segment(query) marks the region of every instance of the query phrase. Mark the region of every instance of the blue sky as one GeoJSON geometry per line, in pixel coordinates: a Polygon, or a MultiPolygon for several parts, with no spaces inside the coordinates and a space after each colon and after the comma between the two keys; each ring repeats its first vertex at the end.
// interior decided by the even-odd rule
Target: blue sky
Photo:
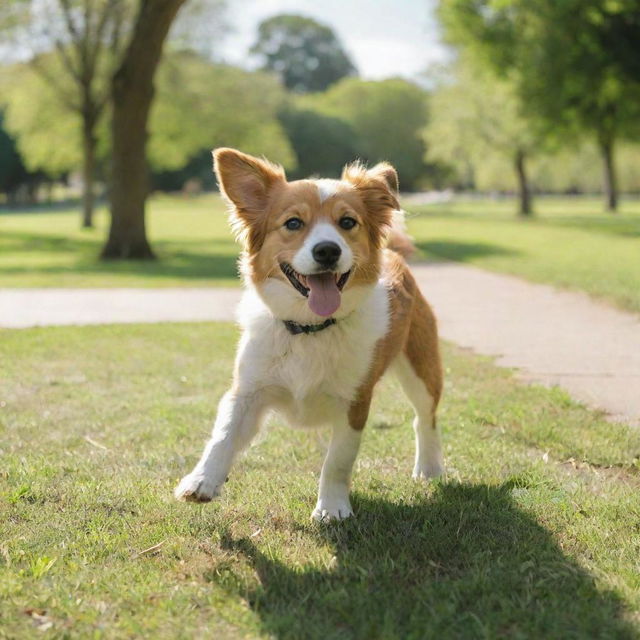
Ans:
{"type": "Polygon", "coordinates": [[[228,4],[228,20],[233,29],[223,42],[220,52],[227,62],[247,66],[247,51],[255,40],[258,25],[264,18],[283,12],[304,14],[330,25],[338,35],[364,78],[375,79],[398,75],[414,79],[431,64],[443,61],[446,57],[446,51],[440,40],[437,24],[434,14],[434,0],[234,0],[228,4]]]}

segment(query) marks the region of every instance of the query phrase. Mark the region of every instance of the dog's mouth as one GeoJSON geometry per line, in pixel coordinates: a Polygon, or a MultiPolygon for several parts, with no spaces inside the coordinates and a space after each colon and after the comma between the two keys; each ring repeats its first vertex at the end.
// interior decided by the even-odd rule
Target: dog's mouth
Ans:
{"type": "Polygon", "coordinates": [[[294,270],[289,263],[280,263],[281,270],[295,289],[302,295],[308,298],[308,304],[312,311],[321,316],[330,316],[339,308],[341,300],[341,293],[350,276],[351,270],[341,274],[329,271],[315,274],[303,275],[294,270]]]}

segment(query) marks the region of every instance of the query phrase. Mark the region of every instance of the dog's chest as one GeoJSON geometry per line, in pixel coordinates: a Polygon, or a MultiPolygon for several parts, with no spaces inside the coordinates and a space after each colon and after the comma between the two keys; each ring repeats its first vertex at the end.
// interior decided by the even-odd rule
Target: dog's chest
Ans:
{"type": "Polygon", "coordinates": [[[372,360],[377,338],[371,335],[361,335],[352,329],[336,325],[326,329],[320,334],[292,336],[281,355],[275,358],[272,372],[274,384],[284,387],[298,403],[308,396],[327,395],[350,401],[366,375],[372,360]]]}
{"type": "Polygon", "coordinates": [[[375,287],[363,304],[348,317],[316,333],[292,335],[287,332],[283,322],[272,317],[249,328],[242,360],[244,365],[251,363],[251,367],[241,366],[241,378],[251,377],[252,386],[276,388],[281,390],[281,396],[295,413],[308,417],[323,406],[329,410],[334,403],[343,406],[353,400],[358,389],[366,377],[372,362],[377,342],[387,333],[389,322],[389,302],[386,288],[381,285],[375,287]]]}

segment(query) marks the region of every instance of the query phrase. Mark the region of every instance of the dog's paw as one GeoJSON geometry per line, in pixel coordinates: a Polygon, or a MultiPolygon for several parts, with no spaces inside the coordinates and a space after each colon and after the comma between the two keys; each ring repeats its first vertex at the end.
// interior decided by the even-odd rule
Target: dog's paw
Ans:
{"type": "Polygon", "coordinates": [[[311,516],[311,519],[320,522],[326,522],[342,520],[354,516],[349,500],[319,500],[311,516]]]}
{"type": "Polygon", "coordinates": [[[443,460],[439,457],[432,460],[420,460],[415,464],[412,475],[413,479],[417,481],[427,481],[430,479],[435,478],[443,474],[445,470],[443,460]]]}
{"type": "Polygon", "coordinates": [[[193,502],[208,502],[220,495],[221,485],[210,479],[201,473],[193,472],[184,477],[180,482],[174,491],[174,496],[179,500],[193,502]]]}

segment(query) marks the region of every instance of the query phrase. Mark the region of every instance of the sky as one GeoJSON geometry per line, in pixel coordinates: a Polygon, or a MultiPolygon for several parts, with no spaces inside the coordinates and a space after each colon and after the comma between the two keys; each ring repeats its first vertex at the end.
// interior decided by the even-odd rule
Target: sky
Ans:
{"type": "Polygon", "coordinates": [[[228,21],[233,30],[224,40],[220,52],[226,62],[248,67],[247,52],[257,37],[257,26],[263,19],[279,13],[295,13],[310,16],[332,27],[364,79],[378,79],[400,75],[414,80],[432,64],[446,60],[446,51],[440,40],[434,12],[435,0],[233,0],[228,5],[228,21]]]}

